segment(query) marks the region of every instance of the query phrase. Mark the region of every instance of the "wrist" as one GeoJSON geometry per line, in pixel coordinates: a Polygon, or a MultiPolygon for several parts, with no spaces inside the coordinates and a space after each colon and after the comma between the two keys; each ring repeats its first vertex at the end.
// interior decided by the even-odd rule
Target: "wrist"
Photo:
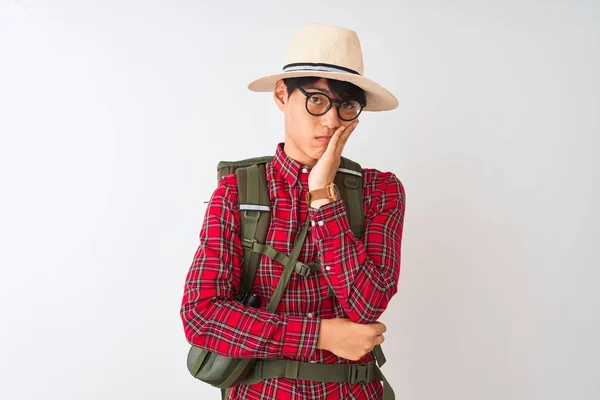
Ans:
{"type": "Polygon", "coordinates": [[[318,183],[310,184],[309,182],[308,189],[309,191],[313,191],[319,189],[326,188],[329,183],[333,182],[332,180],[331,182],[325,183],[318,183]]]}
{"type": "Polygon", "coordinates": [[[324,319],[322,319],[320,325],[319,335],[317,343],[317,349],[324,350],[328,350],[328,346],[326,340],[327,340],[329,323],[330,323],[330,320],[324,319]]]}
{"type": "Polygon", "coordinates": [[[331,202],[329,199],[317,199],[319,200],[314,200],[310,203],[310,207],[315,209],[319,209],[322,206],[327,204],[331,202]]]}
{"type": "Polygon", "coordinates": [[[337,187],[333,181],[324,187],[313,190],[314,186],[309,185],[309,191],[307,192],[306,199],[310,206],[315,208],[319,208],[321,206],[330,202],[336,201],[342,197],[337,187]]]}

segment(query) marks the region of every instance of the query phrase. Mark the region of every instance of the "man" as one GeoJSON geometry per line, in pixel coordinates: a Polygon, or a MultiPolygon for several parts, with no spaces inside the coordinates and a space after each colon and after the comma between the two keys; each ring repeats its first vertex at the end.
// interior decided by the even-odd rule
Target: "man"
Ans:
{"type": "MultiPolygon", "coordinates": [[[[297,31],[290,47],[283,72],[254,81],[249,86],[250,90],[272,92],[277,106],[285,115],[285,141],[276,146],[274,159],[266,166],[266,179],[270,195],[271,217],[266,243],[283,253],[289,254],[306,219],[311,222],[299,259],[307,263],[317,259],[322,267],[316,272],[305,277],[293,274],[274,314],[263,307],[271,298],[283,270],[283,265],[266,257],[261,257],[253,292],[262,300],[263,308],[247,308],[233,298],[240,281],[243,264],[237,182],[234,174],[223,177],[211,197],[200,234],[200,243],[187,277],[181,311],[186,337],[190,343],[228,357],[265,359],[282,358],[317,364],[347,364],[372,362],[371,350],[384,341],[385,326],[377,321],[397,290],[405,200],[404,187],[394,174],[373,169],[363,169],[364,233],[359,241],[351,231],[344,202],[325,188],[332,186],[345,144],[358,125],[358,117],[362,111],[381,111],[395,109],[398,103],[391,93],[362,75],[363,65],[360,43],[355,32],[335,26],[310,24],[297,31]],[[312,194],[307,205],[307,192],[312,194]]],[[[380,380],[359,383],[270,378],[254,384],[235,386],[229,394],[229,399],[381,399],[383,390],[380,380]]]]}

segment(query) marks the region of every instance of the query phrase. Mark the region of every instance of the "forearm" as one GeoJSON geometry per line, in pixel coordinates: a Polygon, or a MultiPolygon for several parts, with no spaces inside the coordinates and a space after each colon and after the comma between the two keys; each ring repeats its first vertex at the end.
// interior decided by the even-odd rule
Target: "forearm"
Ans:
{"type": "Polygon", "coordinates": [[[182,316],[184,323],[186,338],[192,345],[212,351],[224,356],[240,358],[267,358],[290,357],[296,358],[309,357],[317,347],[320,328],[320,319],[285,315],[273,313],[263,309],[249,308],[234,300],[215,300],[196,303],[192,301],[186,302],[182,307],[182,316]]]}
{"type": "Polygon", "coordinates": [[[362,242],[355,237],[351,230],[343,202],[339,201],[323,205],[319,209],[309,208],[310,218],[314,221],[313,230],[313,239],[318,251],[323,273],[348,317],[351,321],[366,323],[377,321],[396,292],[400,269],[400,254],[404,207],[404,192],[400,183],[392,174],[381,195],[381,201],[373,206],[374,210],[366,225],[362,242]]]}
{"type": "Polygon", "coordinates": [[[355,322],[369,323],[377,321],[387,306],[390,300],[397,291],[397,284],[399,272],[399,262],[387,265],[383,264],[377,265],[368,255],[362,243],[354,238],[352,232],[348,230],[316,241],[316,245],[319,252],[322,271],[325,277],[349,319],[355,322]]]}

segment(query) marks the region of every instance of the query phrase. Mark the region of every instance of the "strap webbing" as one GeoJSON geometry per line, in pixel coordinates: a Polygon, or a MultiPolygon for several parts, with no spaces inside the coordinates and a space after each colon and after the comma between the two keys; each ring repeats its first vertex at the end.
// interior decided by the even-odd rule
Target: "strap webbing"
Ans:
{"type": "Polygon", "coordinates": [[[285,359],[262,359],[257,361],[254,367],[246,378],[240,383],[245,384],[252,384],[266,379],[279,378],[295,379],[322,382],[336,382],[353,384],[370,382],[374,380],[379,380],[383,381],[384,391],[384,400],[394,400],[395,396],[394,392],[378,366],[374,361],[364,364],[328,364],[301,362],[300,361],[285,359]]]}
{"type": "Polygon", "coordinates": [[[357,239],[361,239],[363,235],[364,224],[363,195],[363,186],[362,169],[360,165],[346,158],[342,157],[340,166],[334,180],[344,201],[351,229],[354,235],[357,239]]]}
{"type": "MultiPolygon", "coordinates": [[[[278,262],[285,265],[289,262],[290,257],[283,253],[268,245],[262,244],[255,241],[251,242],[247,242],[243,243],[243,247],[249,247],[253,253],[257,253],[266,255],[270,259],[278,262]]],[[[308,276],[311,271],[310,266],[296,260],[293,271],[305,277],[308,276]]]]}
{"type": "Polygon", "coordinates": [[[231,388],[222,388],[221,391],[221,398],[222,400],[226,400],[231,390],[231,388]]]}
{"type": "MultiPolygon", "coordinates": [[[[266,181],[266,174],[264,169],[264,165],[255,165],[245,168],[239,168],[236,172],[240,205],[246,206],[251,205],[255,206],[253,210],[241,210],[241,236],[243,245],[246,241],[253,241],[264,242],[266,237],[270,219],[269,204],[269,196],[266,181]]],[[[253,253],[251,248],[244,246],[244,255],[243,259],[244,265],[242,272],[238,294],[243,296],[244,294],[252,292],[259,261],[260,261],[260,254],[253,253]]]]}
{"type": "Polygon", "coordinates": [[[381,367],[385,364],[386,360],[385,356],[382,349],[380,345],[376,345],[372,352],[379,366],[380,367],[381,367]]]}
{"type": "Polygon", "coordinates": [[[348,203],[350,215],[351,229],[357,238],[361,239],[364,221],[362,220],[363,216],[363,202],[362,195],[359,191],[359,178],[355,176],[346,176],[344,179],[344,186],[346,187],[348,199],[348,203]]]}
{"type": "Polygon", "coordinates": [[[275,312],[275,311],[286,288],[291,275],[300,253],[308,231],[309,224],[309,220],[307,217],[304,226],[293,248],[287,263],[286,264],[274,293],[267,307],[270,312],[275,312]]]}
{"type": "Polygon", "coordinates": [[[391,386],[379,368],[377,368],[377,370],[381,377],[380,380],[382,380],[384,393],[383,394],[383,400],[395,400],[395,394],[391,386]]]}

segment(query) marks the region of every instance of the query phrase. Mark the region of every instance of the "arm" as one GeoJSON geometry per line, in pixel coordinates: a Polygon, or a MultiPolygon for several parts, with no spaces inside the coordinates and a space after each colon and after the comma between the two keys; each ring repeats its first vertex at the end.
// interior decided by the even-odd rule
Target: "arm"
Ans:
{"type": "Polygon", "coordinates": [[[239,286],[243,262],[243,254],[239,228],[240,224],[237,203],[237,188],[235,175],[229,175],[221,180],[209,203],[200,233],[200,243],[186,278],[182,303],[180,311],[186,337],[189,343],[197,347],[207,349],[220,355],[239,358],[309,357],[316,349],[320,327],[320,319],[286,315],[269,312],[263,309],[249,308],[234,300],[234,296],[239,286]]]}
{"type": "Polygon", "coordinates": [[[393,173],[381,173],[377,171],[373,181],[366,183],[373,188],[365,225],[364,244],[355,238],[350,228],[344,205],[341,200],[323,205],[319,208],[309,207],[310,219],[317,222],[313,228],[313,238],[319,251],[323,274],[335,293],[337,298],[351,321],[362,323],[371,323],[376,321],[386,308],[392,296],[396,293],[400,270],[401,244],[405,205],[405,192],[402,184],[393,173]]]}

